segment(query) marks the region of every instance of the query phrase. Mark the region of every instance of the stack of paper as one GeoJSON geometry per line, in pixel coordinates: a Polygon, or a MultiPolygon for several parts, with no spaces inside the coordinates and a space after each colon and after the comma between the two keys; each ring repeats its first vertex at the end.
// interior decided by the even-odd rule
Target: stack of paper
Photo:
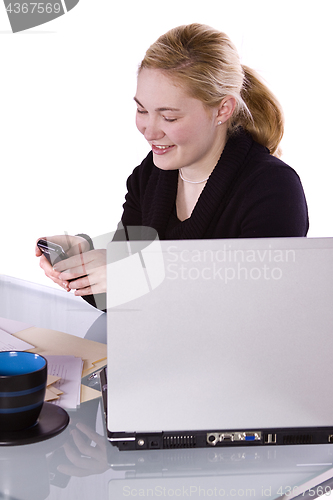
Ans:
{"type": "Polygon", "coordinates": [[[48,402],[59,400],[61,395],[64,393],[54,385],[61,380],[61,377],[54,376],[48,374],[47,379],[47,385],[46,392],[44,400],[48,402]]]}
{"type": "Polygon", "coordinates": [[[0,318],[0,350],[21,350],[33,352],[40,354],[48,360],[48,380],[45,400],[53,402],[65,408],[74,408],[81,403],[101,396],[99,391],[81,384],[81,378],[106,365],[107,350],[106,345],[57,331],[37,328],[0,318]]]}
{"type": "Polygon", "coordinates": [[[0,328],[0,352],[3,351],[23,351],[34,348],[34,346],[28,343],[17,338],[13,335],[7,332],[0,328]]]}
{"type": "Polygon", "coordinates": [[[58,379],[48,388],[57,397],[52,398],[52,403],[62,406],[64,408],[75,408],[80,405],[81,397],[81,382],[83,363],[82,359],[74,356],[64,356],[49,355],[45,356],[48,362],[48,376],[56,377],[58,379]]]}
{"type": "Polygon", "coordinates": [[[107,356],[107,346],[103,344],[71,335],[61,332],[40,328],[32,327],[16,333],[15,336],[20,339],[32,344],[37,348],[30,350],[40,354],[45,357],[49,355],[71,355],[82,358],[83,362],[83,376],[97,369],[105,363],[107,356]]]}

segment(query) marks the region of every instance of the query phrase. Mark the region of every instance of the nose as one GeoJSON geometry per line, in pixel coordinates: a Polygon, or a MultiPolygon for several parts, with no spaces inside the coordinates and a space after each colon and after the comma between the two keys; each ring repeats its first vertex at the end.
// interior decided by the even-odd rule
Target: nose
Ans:
{"type": "Polygon", "coordinates": [[[148,118],[142,126],[140,131],[142,132],[145,138],[148,142],[159,140],[163,138],[165,134],[162,129],[159,125],[159,121],[153,118],[148,118]]]}

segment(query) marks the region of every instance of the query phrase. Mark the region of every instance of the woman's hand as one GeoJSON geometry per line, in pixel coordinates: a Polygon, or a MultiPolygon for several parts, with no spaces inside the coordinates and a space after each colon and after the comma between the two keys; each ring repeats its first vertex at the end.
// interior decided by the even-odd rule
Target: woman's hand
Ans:
{"type": "MultiPolygon", "coordinates": [[[[37,239],[44,239],[51,242],[55,243],[61,246],[69,257],[81,254],[88,251],[90,247],[89,243],[85,238],[77,236],[59,235],[60,236],[44,237],[37,239]]],[[[70,291],[69,284],[66,280],[59,279],[61,272],[55,270],[41,251],[38,247],[36,241],[35,255],[40,258],[40,266],[43,270],[46,276],[53,280],[52,281],[68,291],[70,291]]]]}
{"type": "Polygon", "coordinates": [[[54,268],[54,272],[57,273],[57,280],[62,283],[67,283],[67,290],[75,290],[75,296],[82,296],[102,293],[106,293],[106,250],[92,250],[84,253],[80,253],[74,256],[55,264],[54,268]]]}

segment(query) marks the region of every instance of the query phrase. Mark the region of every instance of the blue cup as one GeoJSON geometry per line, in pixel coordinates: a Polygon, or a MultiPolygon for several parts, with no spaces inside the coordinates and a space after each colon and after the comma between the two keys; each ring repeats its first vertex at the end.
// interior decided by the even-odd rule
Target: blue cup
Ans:
{"type": "Polygon", "coordinates": [[[40,355],[34,353],[10,351],[11,352],[0,352],[0,427],[1,431],[17,431],[28,428],[36,424],[43,405],[47,382],[47,360],[40,355]]]}

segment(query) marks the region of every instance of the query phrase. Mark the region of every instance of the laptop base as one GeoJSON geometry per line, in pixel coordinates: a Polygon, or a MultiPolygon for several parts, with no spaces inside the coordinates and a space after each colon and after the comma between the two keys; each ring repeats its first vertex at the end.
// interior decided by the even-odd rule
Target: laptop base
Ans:
{"type": "Polygon", "coordinates": [[[172,449],[191,448],[212,448],[242,446],[275,445],[301,445],[333,443],[333,427],[312,429],[311,428],[297,429],[281,429],[247,430],[242,431],[236,430],[219,432],[213,431],[198,431],[190,434],[179,432],[143,433],[145,434],[135,433],[108,433],[108,440],[121,451],[132,450],[172,449]]]}
{"type": "MultiPolygon", "coordinates": [[[[212,448],[242,446],[275,445],[297,445],[324,444],[333,443],[333,427],[306,427],[297,429],[291,428],[215,430],[209,430],[186,432],[179,431],[171,432],[148,432],[144,433],[136,432],[132,433],[122,432],[111,432],[107,430],[107,439],[121,451],[165,449],[208,448],[212,448]]],[[[107,424],[107,367],[100,372],[100,376],[102,391],[102,396],[106,426],[107,424]]]]}

